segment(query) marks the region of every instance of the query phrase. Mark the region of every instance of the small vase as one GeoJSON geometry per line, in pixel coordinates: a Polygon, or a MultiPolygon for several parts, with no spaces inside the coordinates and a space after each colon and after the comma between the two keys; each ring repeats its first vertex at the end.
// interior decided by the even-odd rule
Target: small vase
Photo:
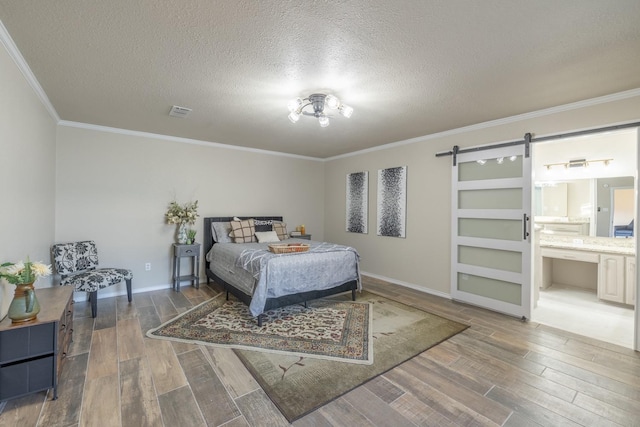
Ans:
{"type": "Polygon", "coordinates": [[[180,244],[185,244],[187,241],[187,225],[183,223],[182,223],[178,225],[177,234],[177,243],[180,244]]]}
{"type": "Polygon", "coordinates": [[[12,320],[12,324],[27,322],[36,319],[37,315],[40,311],[40,306],[36,296],[32,281],[32,283],[17,284],[14,294],[14,297],[9,307],[8,316],[12,320]]]}

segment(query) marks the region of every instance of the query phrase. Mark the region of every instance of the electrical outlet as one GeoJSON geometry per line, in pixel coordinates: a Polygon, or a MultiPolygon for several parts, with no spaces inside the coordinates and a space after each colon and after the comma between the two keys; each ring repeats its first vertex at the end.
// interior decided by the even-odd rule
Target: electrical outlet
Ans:
{"type": "Polygon", "coordinates": [[[150,271],[151,269],[151,263],[145,263],[145,269],[146,271],[150,271]]]}

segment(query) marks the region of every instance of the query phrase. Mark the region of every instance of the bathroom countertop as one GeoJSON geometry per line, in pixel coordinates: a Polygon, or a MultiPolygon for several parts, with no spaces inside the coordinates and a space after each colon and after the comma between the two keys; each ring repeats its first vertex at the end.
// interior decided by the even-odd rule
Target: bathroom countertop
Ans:
{"type": "Polygon", "coordinates": [[[540,235],[540,247],[565,249],[614,254],[630,256],[635,254],[634,239],[625,239],[602,237],[578,236],[558,236],[540,235]]]}

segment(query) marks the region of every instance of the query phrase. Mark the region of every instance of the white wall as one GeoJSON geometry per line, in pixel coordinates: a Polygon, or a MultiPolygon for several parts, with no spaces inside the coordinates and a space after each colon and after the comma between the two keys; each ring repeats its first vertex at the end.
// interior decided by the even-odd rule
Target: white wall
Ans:
{"type": "MultiPolygon", "coordinates": [[[[0,185],[2,192],[0,199],[0,263],[22,260],[29,256],[31,260],[49,262],[49,249],[54,239],[55,153],[56,146],[55,135],[55,123],[4,48],[0,46],[0,112],[0,185]]],[[[13,295],[14,286],[0,284],[0,320],[5,314],[13,295]]],[[[40,278],[35,287],[45,287],[50,285],[50,280],[40,278]]]]}
{"type": "MultiPolygon", "coordinates": [[[[200,217],[196,225],[198,242],[202,242],[204,216],[282,215],[291,228],[304,223],[314,239],[323,240],[324,233],[323,163],[319,161],[209,146],[205,144],[191,144],[59,125],[56,158],[57,169],[56,188],[56,242],[90,239],[97,241],[100,258],[100,265],[127,268],[134,272],[133,292],[148,288],[169,286],[171,279],[171,245],[174,241],[176,225],[167,225],[163,219],[169,203],[174,199],[180,203],[198,200],[200,217]],[[151,262],[152,271],[145,271],[144,265],[151,262]]],[[[126,289],[123,284],[102,292],[103,297],[126,289]]]]}
{"type": "Polygon", "coordinates": [[[353,246],[361,253],[361,269],[366,272],[435,293],[450,293],[451,207],[451,157],[436,158],[435,153],[449,150],[455,145],[467,147],[522,139],[525,133],[531,132],[535,135],[548,135],[618,123],[638,121],[640,117],[640,95],[570,110],[556,109],[544,115],[534,116],[530,115],[514,120],[501,120],[490,126],[476,126],[453,133],[425,137],[422,141],[409,144],[392,144],[386,149],[359,153],[330,160],[325,164],[326,240],[353,246]],[[377,184],[376,179],[378,169],[408,165],[407,194],[407,220],[406,239],[375,236],[377,184]],[[345,174],[369,170],[369,235],[350,233],[345,232],[345,174]]]}

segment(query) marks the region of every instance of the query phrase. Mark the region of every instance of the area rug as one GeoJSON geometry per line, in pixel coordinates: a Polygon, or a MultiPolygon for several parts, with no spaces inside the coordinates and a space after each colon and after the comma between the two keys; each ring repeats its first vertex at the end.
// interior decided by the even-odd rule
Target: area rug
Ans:
{"type": "MultiPolygon", "coordinates": [[[[362,292],[357,295],[358,302],[368,302],[373,310],[373,343],[374,363],[370,365],[360,365],[308,358],[303,356],[286,355],[244,350],[234,350],[241,360],[284,416],[291,422],[320,407],[407,360],[464,330],[467,326],[386,298],[369,292],[362,292]]],[[[350,297],[350,293],[328,298],[326,300],[347,301],[350,297]]]]}
{"type": "Polygon", "coordinates": [[[303,304],[289,306],[266,312],[263,324],[260,328],[246,305],[231,296],[228,302],[222,294],[201,304],[154,329],[147,331],[147,337],[199,344],[253,350],[307,359],[311,358],[361,364],[373,364],[372,310],[368,302],[327,299],[321,299],[308,302],[306,308],[303,304]]]}

